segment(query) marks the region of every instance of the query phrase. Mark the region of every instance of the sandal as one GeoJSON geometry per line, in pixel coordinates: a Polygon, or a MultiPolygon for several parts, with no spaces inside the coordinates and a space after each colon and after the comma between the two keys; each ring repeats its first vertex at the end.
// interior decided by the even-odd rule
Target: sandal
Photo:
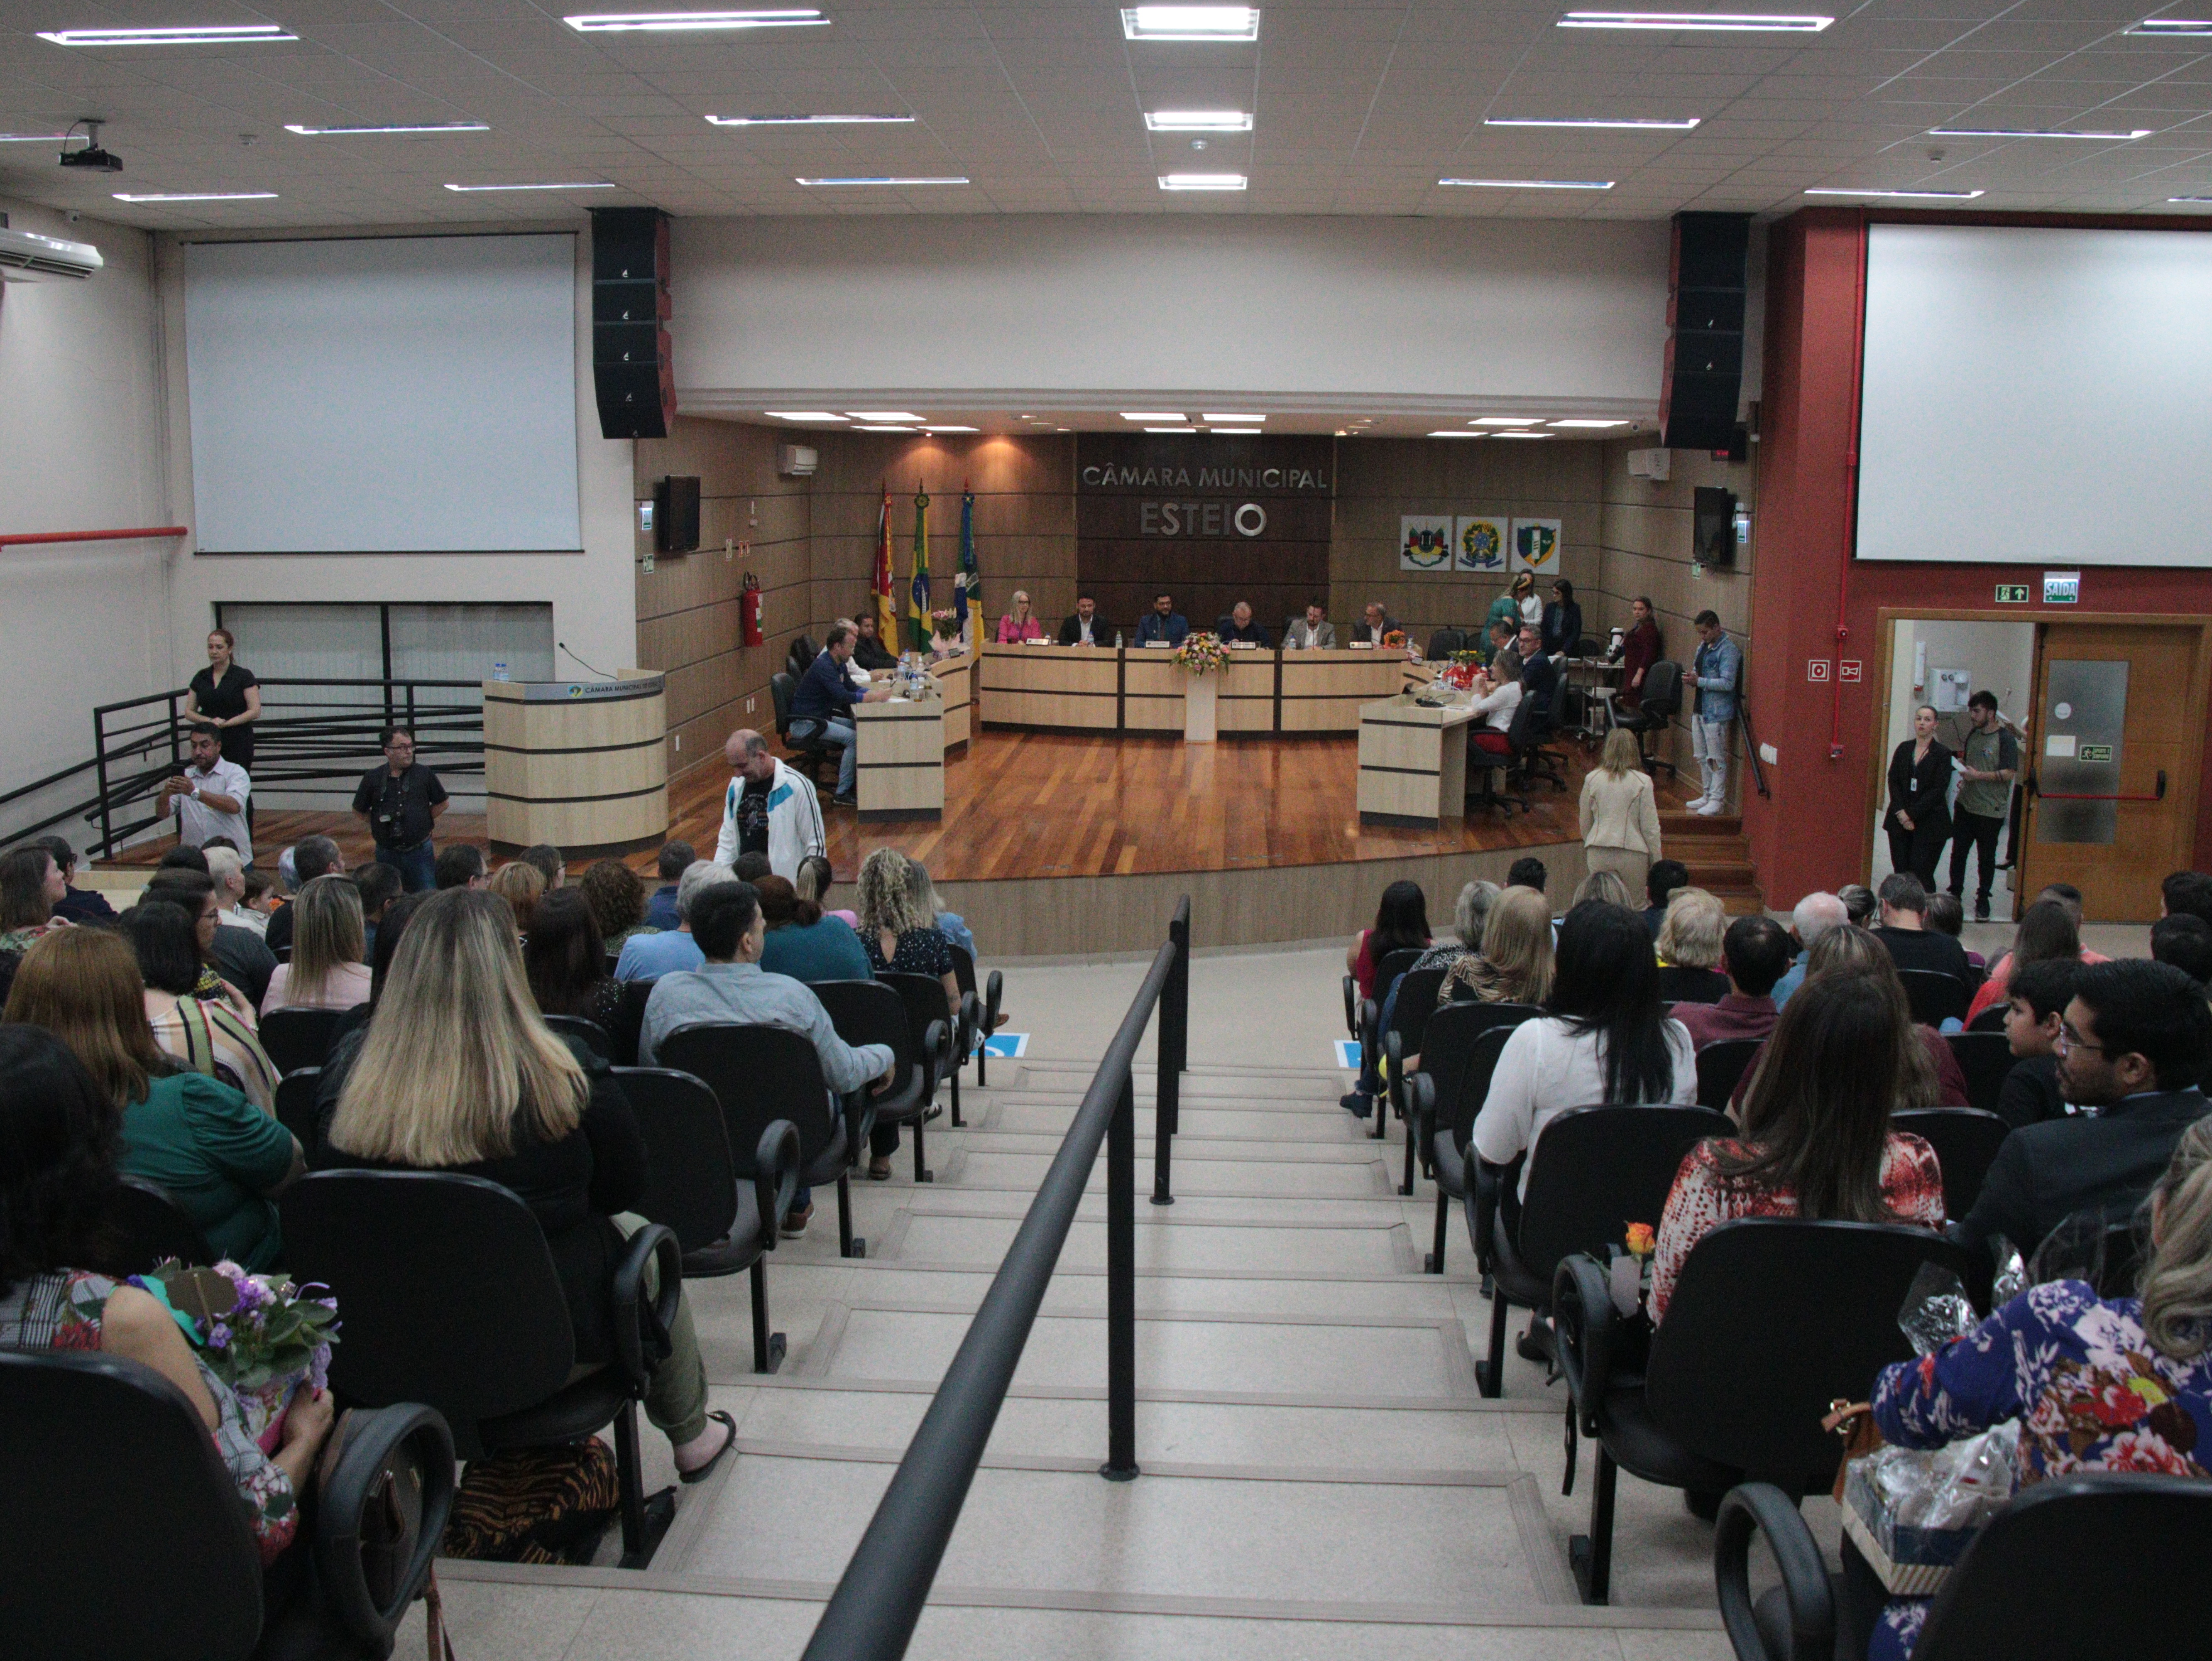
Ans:
{"type": "Polygon", "coordinates": [[[678,1472],[679,1482],[685,1484],[694,1484],[706,1480],[736,1445],[736,1425],[733,1418],[727,1411],[714,1410],[706,1415],[710,1422],[719,1422],[728,1428],[729,1434],[720,1449],[703,1464],[691,1470],[678,1472]]]}
{"type": "Polygon", "coordinates": [[[867,1177],[872,1181],[886,1181],[891,1177],[891,1162],[888,1155],[872,1159],[867,1169],[867,1177]]]}

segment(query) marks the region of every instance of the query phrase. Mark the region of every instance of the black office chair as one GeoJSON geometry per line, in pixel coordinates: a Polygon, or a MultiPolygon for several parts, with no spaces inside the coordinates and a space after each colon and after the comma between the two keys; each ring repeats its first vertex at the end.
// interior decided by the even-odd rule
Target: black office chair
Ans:
{"type": "Polygon", "coordinates": [[[435,1411],[412,1402],[353,1415],[343,1449],[301,1527],[308,1557],[295,1587],[275,1609],[267,1609],[259,1552],[237,1489],[199,1415],[179,1389],[156,1372],[119,1356],[70,1350],[0,1351],[0,1482],[9,1498],[0,1512],[0,1624],[9,1654],[49,1661],[285,1661],[311,1656],[340,1661],[381,1661],[392,1653],[398,1627],[428,1577],[455,1494],[453,1442],[435,1411]],[[389,1560],[362,1553],[395,1500],[410,1528],[389,1560]]]}
{"type": "Polygon", "coordinates": [[[1525,813],[1534,811],[1527,793],[1526,757],[1534,744],[1541,719],[1533,703],[1524,698],[1516,706],[1505,733],[1507,754],[1497,755],[1474,743],[1475,732],[1492,730],[1470,725],[1467,735],[1466,770],[1470,781],[1480,773],[1482,788],[1467,792],[1465,807],[1502,807],[1509,813],[1516,806],[1525,813]],[[1501,776],[1505,788],[1502,791],[1498,788],[1501,776]]]}
{"type": "MultiPolygon", "coordinates": [[[[981,995],[962,1037],[956,1038],[956,1047],[963,1063],[972,1054],[977,1064],[979,1088],[988,1086],[986,1040],[996,1031],[1003,991],[1003,972],[994,969],[982,986],[981,995]]],[[[968,1013],[968,1001],[978,994],[977,975],[975,959],[966,948],[955,944],[951,949],[956,982],[962,993],[963,1015],[968,1013]]],[[[958,1124],[957,1086],[956,1083],[954,1123],[958,1124]]]]}
{"type": "Polygon", "coordinates": [[[1670,777],[1676,776],[1676,765],[1653,754],[1648,735],[1664,732],[1683,707],[1682,669],[1679,663],[1662,659],[1651,664],[1646,672],[1639,706],[1633,711],[1622,711],[1616,715],[1617,724],[1636,733],[1642,763],[1646,771],[1656,775],[1662,770],[1670,777]]]}
{"type": "Polygon", "coordinates": [[[2015,1062],[2008,1040],[2002,1033],[1968,1031],[1945,1035],[1966,1078],[1969,1103],[1973,1108],[1991,1113],[1996,1110],[2005,1081],[2015,1062]]]}
{"type": "MultiPolygon", "coordinates": [[[[1391,1015],[1381,1041],[1387,1064],[1386,1093],[1376,1113],[1378,1138],[1390,1114],[1402,1122],[1408,1120],[1404,1059],[1408,1054],[1419,1057],[1430,1017],[1436,1009],[1446,969],[1408,970],[1396,979],[1395,1003],[1385,998],[1391,1015]]],[[[1405,1168],[1400,1192],[1409,1196],[1413,1191],[1416,1140],[1408,1133],[1405,1168]]]]}
{"type": "Polygon", "coordinates": [[[771,677],[769,681],[776,733],[786,752],[786,760],[819,788],[821,765],[834,751],[820,731],[804,739],[794,739],[792,735],[792,706],[797,679],[787,669],[771,677]]]}
{"type": "Polygon", "coordinates": [[[1943,1214],[1954,1223],[1971,1211],[2011,1128],[1995,1114],[1970,1107],[1922,1107],[1889,1115],[1889,1129],[1914,1135],[1936,1150],[1936,1163],[1943,1168],[1943,1214]]]}
{"type": "Polygon", "coordinates": [[[1657,969],[1657,991],[1661,999],[1668,1003],[1717,1003],[1729,994],[1730,985],[1725,975],[1715,970],[1670,964],[1657,969]]]}
{"type": "Polygon", "coordinates": [[[1534,1006],[1510,1003],[1454,1002],[1436,1011],[1424,1036],[1423,1066],[1409,1098],[1408,1135],[1415,1135],[1437,1187],[1431,1249],[1423,1262],[1425,1273],[1443,1274],[1450,1206],[1466,1196],[1471,1178],[1467,1158],[1474,1122],[1485,1100],[1498,1059],[1511,1028],[1543,1012],[1534,1006]]]}
{"type": "Polygon", "coordinates": [[[285,1007],[262,1016],[257,1031],[263,1048],[282,1075],[303,1068],[320,1068],[328,1057],[337,1025],[348,1012],[331,1009],[285,1007]]]}
{"type": "Polygon", "coordinates": [[[107,1213],[113,1232],[115,1256],[106,1266],[118,1273],[146,1274],[169,1258],[187,1265],[210,1266],[217,1260],[198,1226],[166,1189],[147,1179],[124,1175],[110,1198],[107,1213]]]}
{"type": "MultiPolygon", "coordinates": [[[[2212,1582],[2203,1573],[2203,1542],[2212,1536],[2212,1482],[2176,1475],[2094,1470],[2026,1486],[1978,1532],[1934,1598],[1913,1652],[1914,1661],[2009,1661],[2028,1656],[2152,1655],[2173,1652],[2178,1636],[2212,1626],[2212,1582]]],[[[1723,1500],[1716,1530],[1715,1561],[1720,1611],[1738,1661],[1832,1661],[1841,1653],[1835,1585],[1794,1497],[1784,1488],[1755,1482],[1735,1489],[1723,1500]],[[1765,1535],[1781,1582],[1755,1601],[1750,1585],[1748,1548],[1754,1531],[1765,1535]]]]}
{"type": "Polygon", "coordinates": [[[543,1017],[549,1029],[564,1038],[580,1042],[600,1060],[614,1065],[614,1045],[611,1035],[599,1023],[586,1017],[556,1013],[543,1017]]]}
{"type": "Polygon", "coordinates": [[[1944,1020],[1954,1019],[1963,1021],[1972,1001],[1972,989],[1959,977],[1942,971],[1902,968],[1898,971],[1905,986],[1914,1021],[1939,1029],[1944,1020]]]}
{"type": "MultiPolygon", "coordinates": [[[[842,1256],[864,1256],[866,1245],[853,1234],[849,1174],[860,1142],[872,1121],[865,1106],[865,1087],[835,1107],[811,1041],[802,1034],[775,1027],[704,1023],[678,1027],[660,1041],[656,1052],[659,1065],[691,1074],[706,1084],[721,1104],[736,1175],[740,1182],[752,1180],[757,1169],[751,1153],[769,1123],[786,1120],[795,1127],[799,1141],[797,1182],[808,1187],[836,1183],[842,1256]]],[[[767,1220],[771,1229],[781,1222],[781,1212],[767,1220]]]]}
{"type": "MultiPolygon", "coordinates": [[[[896,989],[881,980],[817,982],[812,988],[840,1037],[848,1044],[882,1043],[891,1050],[896,1062],[892,1084],[886,1092],[869,1098],[877,1126],[912,1126],[915,1182],[926,1183],[934,1178],[926,1162],[923,1125],[934,1104],[938,1057],[950,1042],[950,1024],[940,1016],[918,1044],[909,1027],[907,1007],[896,989]]],[[[943,1004],[942,985],[927,977],[921,978],[936,991],[939,1003],[943,1004]]]]}
{"type": "Polygon", "coordinates": [[[334,1349],[331,1384],[349,1403],[378,1407],[421,1401],[443,1415],[459,1457],[471,1460],[502,1449],[572,1443],[614,1424],[625,1568],[646,1568],[673,1516],[673,1490],[645,1495],[635,1407],[668,1349],[667,1330],[681,1294],[680,1250],[671,1231],[650,1223],[623,1245],[610,1279],[614,1357],[573,1380],[576,1342],[563,1291],[543,1232],[525,1203],[504,1186],[452,1172],[343,1171],[309,1174],[280,1200],[289,1268],[297,1279],[330,1286],[343,1314],[343,1340],[334,1349]],[[648,1262],[658,1263],[659,1293],[648,1299],[643,1281],[648,1262]]]}
{"type": "Polygon", "coordinates": [[[776,1245],[778,1220],[787,1209],[799,1181],[800,1143],[796,1128],[781,1118],[764,1126],[753,1143],[750,1172],[741,1177],[732,1157],[726,1120],[713,1089],[685,1071],[656,1068],[617,1069],[615,1074],[636,1121],[647,1150],[647,1190],[637,1207],[639,1214],[668,1228],[677,1237],[685,1280],[722,1277],[749,1270],[756,1372],[776,1372],[787,1349],[786,1335],[771,1332],[764,1258],[776,1245]]]}
{"type": "Polygon", "coordinates": [[[1991,1271],[1988,1258],[1916,1226],[1790,1220],[1731,1220],[1707,1233],[1690,1251],[1640,1369],[1630,1351],[1631,1322],[1614,1309],[1606,1269],[1588,1255],[1567,1256],[1553,1280],[1554,1342],[1581,1434],[1599,1442],[1588,1534],[1570,1540],[1570,1562],[1585,1603],[1607,1602],[1617,1470],[1715,1500],[1744,1480],[1769,1482],[1801,1497],[1831,1486],[1843,1444],[1820,1424],[1834,1399],[1864,1400],[1881,1366],[1912,1355],[1897,1317],[1916,1275],[1930,1262],[1957,1274],[1979,1306],[1986,1305],[1991,1271]]]}
{"type": "Polygon", "coordinates": [[[785,672],[791,674],[794,682],[804,675],[821,649],[817,643],[808,635],[802,633],[793,637],[787,649],[785,672]]]}
{"type": "Polygon", "coordinates": [[[1697,1052],[1698,1104],[1702,1108],[1724,1111],[1750,1062],[1762,1045],[1759,1039],[1727,1039],[1710,1043],[1697,1052]]]}
{"type": "Polygon", "coordinates": [[[1447,661],[1454,653],[1467,649],[1466,636],[1456,628],[1447,626],[1434,630],[1430,636],[1425,652],[1426,660],[1434,663],[1447,661]]]}
{"type": "MultiPolygon", "coordinates": [[[[1627,1224],[1642,1220],[1656,1228],[1672,1184],[1685,1156],[1702,1140],[1735,1134],[1726,1115],[1701,1107],[1613,1105],[1567,1110],[1549,1120],[1536,1144],[1524,1198],[1512,1200],[1523,1162],[1501,1167],[1476,1159],[1476,1181],[1467,1207],[1470,1235],[1479,1264],[1491,1279],[1491,1320],[1486,1359],[1475,1363],[1479,1390],[1488,1398],[1500,1396],[1509,1308],[1517,1306],[1548,1317],[1557,1267],[1569,1255],[1624,1243],[1627,1224]]],[[[1538,1344],[1548,1347],[1540,1326],[1538,1344]]]]}
{"type": "MultiPolygon", "coordinates": [[[[1363,1075],[1381,1080],[1383,1055],[1380,1012],[1390,992],[1422,954],[1422,949],[1403,948],[1385,953],[1374,975],[1375,996],[1360,1001],[1357,1033],[1360,1043],[1363,1075]]],[[[1378,1090],[1371,1138],[1381,1139],[1387,1134],[1388,1111],[1381,1104],[1387,1099],[1378,1090]]]]}
{"type": "Polygon", "coordinates": [[[1984,1009],[1966,1024],[1966,1031],[1974,1034],[1990,1033],[2003,1033],[2008,1005],[2004,1000],[1984,1009]]]}

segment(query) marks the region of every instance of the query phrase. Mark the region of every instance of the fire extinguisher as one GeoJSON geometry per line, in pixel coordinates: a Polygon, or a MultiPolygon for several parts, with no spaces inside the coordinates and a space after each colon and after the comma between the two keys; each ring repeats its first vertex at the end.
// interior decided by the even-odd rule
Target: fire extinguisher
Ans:
{"type": "Polygon", "coordinates": [[[762,593],[760,583],[755,574],[748,572],[744,575],[740,604],[741,643],[746,647],[757,647],[764,643],[762,608],[762,593]]]}

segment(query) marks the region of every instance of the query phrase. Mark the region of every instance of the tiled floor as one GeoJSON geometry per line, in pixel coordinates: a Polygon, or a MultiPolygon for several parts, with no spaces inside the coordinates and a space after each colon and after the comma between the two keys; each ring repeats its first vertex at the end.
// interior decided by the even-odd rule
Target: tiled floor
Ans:
{"type": "MultiPolygon", "coordinates": [[[[1443,1277],[1417,1272],[1431,1224],[1432,1190],[1396,1196],[1400,1141],[1369,1142],[1334,1100],[1349,1080],[1333,1068],[1328,1042],[1340,1031],[1340,952],[1206,957],[1193,968],[1194,1028],[1172,1210],[1138,1203],[1139,1481],[1109,1486],[1094,1473],[1104,1453],[1104,1197],[1094,1178],[909,1652],[917,1657],[1214,1658],[1717,1661],[1729,1652],[1713,1611],[1710,1533],[1672,1494],[1621,1481],[1613,1609],[1587,1611],[1573,1601],[1565,1544],[1586,1523],[1588,1455],[1576,1496],[1561,1497],[1563,1389],[1510,1357],[1503,1400],[1479,1398],[1468,1344],[1486,1335],[1488,1314],[1456,1215],[1443,1277]]],[[[969,1129],[931,1128],[935,1183],[917,1187],[903,1159],[891,1183],[855,1184],[856,1228],[872,1242],[866,1261],[840,1261],[827,1192],[808,1238],[779,1248],[768,1271],[774,1324],[790,1342],[778,1375],[753,1375],[745,1278],[688,1287],[717,1404],[738,1419],[741,1448],[708,1484],[682,1490],[678,1524],[648,1573],[447,1564],[440,1579],[462,1658],[793,1658],[802,1649],[1069,1120],[1109,1027],[1141,972],[1120,964],[1018,968],[1009,973],[1009,1003],[1032,1051],[965,1092],[969,1129]]],[[[1150,1184],[1150,1083],[1139,1070],[1139,1159],[1150,1184]]],[[[650,1480],[671,1481],[665,1442],[647,1435],[650,1480]]],[[[401,1653],[421,1643],[418,1615],[400,1638],[401,1653]]]]}

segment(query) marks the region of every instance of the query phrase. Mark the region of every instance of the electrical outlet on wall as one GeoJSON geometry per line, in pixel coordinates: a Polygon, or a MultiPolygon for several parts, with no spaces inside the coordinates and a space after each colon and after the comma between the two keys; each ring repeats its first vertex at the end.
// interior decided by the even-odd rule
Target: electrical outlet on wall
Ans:
{"type": "Polygon", "coordinates": [[[732,538],[726,538],[724,552],[726,563],[729,563],[733,558],[733,542],[732,538]]]}
{"type": "Polygon", "coordinates": [[[757,527],[758,523],[756,501],[748,501],[748,527],[757,527]]]}
{"type": "Polygon", "coordinates": [[[745,701],[745,713],[749,715],[754,713],[757,701],[756,697],[748,697],[745,701]]]}
{"type": "Polygon", "coordinates": [[[682,736],[680,733],[674,736],[674,750],[680,753],[682,747],[682,736]]]}

